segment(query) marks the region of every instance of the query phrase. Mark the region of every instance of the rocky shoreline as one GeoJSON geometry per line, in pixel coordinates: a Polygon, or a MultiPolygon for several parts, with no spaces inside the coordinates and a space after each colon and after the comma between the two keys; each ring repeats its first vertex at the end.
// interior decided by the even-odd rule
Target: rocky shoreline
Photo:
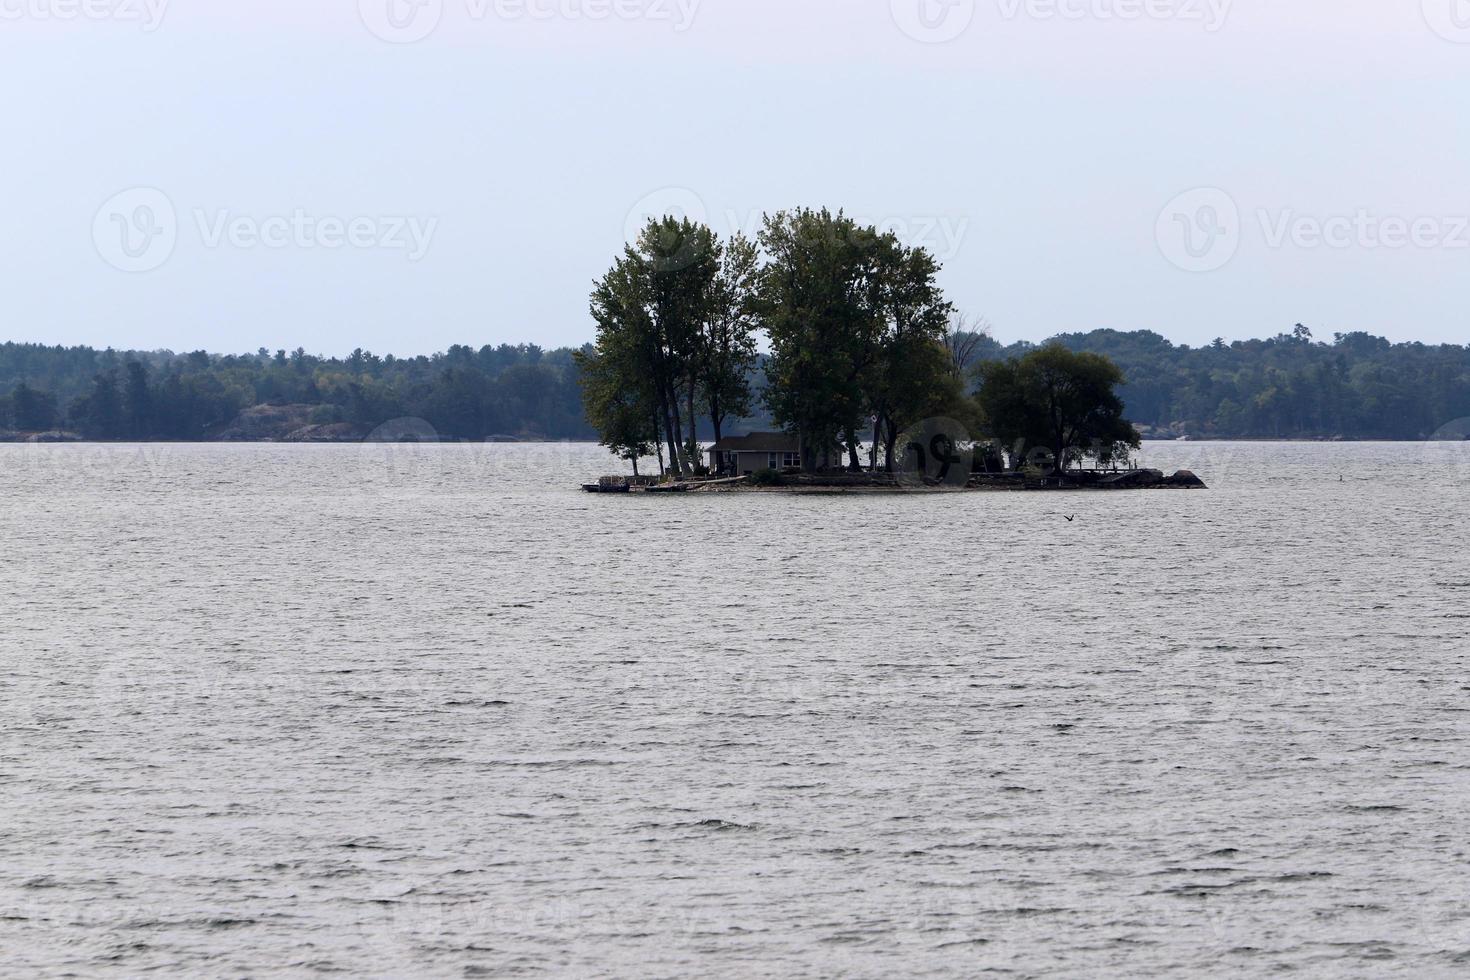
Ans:
{"type": "Polygon", "coordinates": [[[656,478],[604,477],[596,484],[584,485],[584,491],[602,493],[901,493],[918,492],[1100,492],[1130,490],[1170,490],[1209,489],[1202,479],[1189,470],[1180,470],[1169,476],[1157,468],[1119,471],[1083,471],[1070,473],[1059,480],[1056,476],[1034,477],[1022,473],[973,474],[964,482],[947,482],[914,474],[868,473],[780,473],[762,477],[706,478],[661,481],[656,478]]]}

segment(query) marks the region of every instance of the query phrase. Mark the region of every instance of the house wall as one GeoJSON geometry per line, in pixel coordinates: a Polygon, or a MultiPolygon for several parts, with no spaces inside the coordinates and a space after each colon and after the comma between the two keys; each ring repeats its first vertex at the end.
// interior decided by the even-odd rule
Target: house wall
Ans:
{"type": "Polygon", "coordinates": [[[767,468],[769,454],[757,452],[738,453],[738,471],[742,473],[749,471],[757,471],[767,468]]]}
{"type": "MultiPolygon", "coordinates": [[[[747,471],[754,472],[769,468],[769,452],[739,452],[736,454],[737,460],[737,473],[743,474],[747,471]]],[[[780,460],[778,455],[778,469],[780,460]]]]}
{"type": "MultiPolygon", "coordinates": [[[[765,451],[754,452],[748,451],[736,451],[734,454],[736,458],[736,474],[743,474],[747,471],[756,472],[769,467],[769,452],[765,451]]],[[[783,453],[777,453],[777,469],[781,468],[783,453]]],[[[714,465],[712,456],[709,465],[714,465]]]]}

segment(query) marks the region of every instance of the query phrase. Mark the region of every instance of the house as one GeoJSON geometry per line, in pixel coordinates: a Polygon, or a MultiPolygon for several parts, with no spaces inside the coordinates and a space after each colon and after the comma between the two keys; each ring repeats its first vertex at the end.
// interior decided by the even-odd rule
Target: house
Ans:
{"type": "Polygon", "coordinates": [[[800,437],[782,432],[757,432],[745,436],[725,437],[708,449],[708,464],[712,472],[735,475],[748,475],[764,469],[777,470],[801,466],[800,437]]]}

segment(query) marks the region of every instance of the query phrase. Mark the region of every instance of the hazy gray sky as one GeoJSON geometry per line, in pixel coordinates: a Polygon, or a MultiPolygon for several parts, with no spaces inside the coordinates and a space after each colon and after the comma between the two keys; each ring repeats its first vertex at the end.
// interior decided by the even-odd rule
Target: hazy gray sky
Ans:
{"type": "Polygon", "coordinates": [[[671,207],[706,218],[718,231],[757,227],[761,211],[800,205],[843,207],[941,255],[947,292],[964,311],[988,317],[1005,341],[1101,327],[1153,329],[1184,343],[1272,334],[1304,320],[1321,334],[1362,329],[1401,339],[1463,342],[1470,255],[1470,0],[436,0],[0,0],[0,79],[4,84],[4,339],[152,348],[432,351],[454,343],[578,344],[592,335],[585,299],[640,213],[671,207]]]}

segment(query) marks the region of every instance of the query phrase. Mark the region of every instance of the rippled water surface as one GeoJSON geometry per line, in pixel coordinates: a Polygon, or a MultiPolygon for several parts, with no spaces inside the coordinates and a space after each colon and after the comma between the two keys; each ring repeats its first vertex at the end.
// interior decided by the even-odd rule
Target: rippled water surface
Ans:
{"type": "Polygon", "coordinates": [[[1213,490],[1100,494],[588,496],[572,488],[614,467],[596,447],[7,446],[0,455],[0,974],[34,974],[699,976],[1238,975],[1294,970],[1310,976],[1453,976],[1470,972],[1470,445],[1148,445],[1147,463],[1197,468],[1213,490]]]}

